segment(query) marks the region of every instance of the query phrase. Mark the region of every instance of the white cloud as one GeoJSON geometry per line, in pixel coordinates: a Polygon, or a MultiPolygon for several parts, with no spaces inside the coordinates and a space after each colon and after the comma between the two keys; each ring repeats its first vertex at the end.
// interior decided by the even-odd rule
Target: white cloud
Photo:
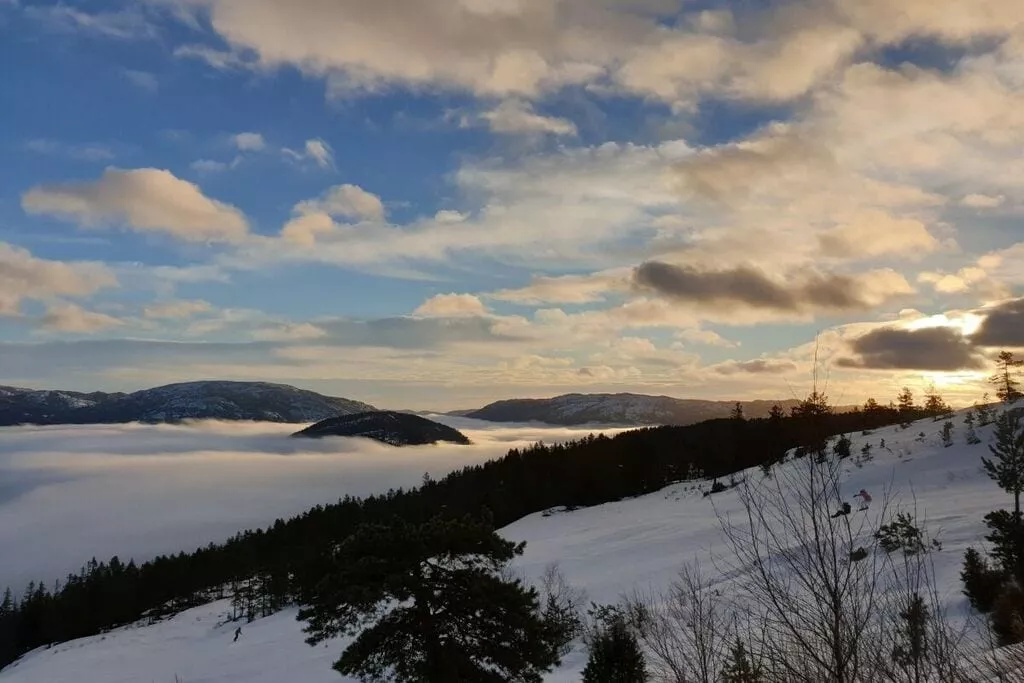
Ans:
{"type": "Polygon", "coordinates": [[[939,242],[921,221],[910,218],[897,219],[879,209],[860,211],[847,222],[820,235],[819,239],[822,251],[826,256],[842,258],[874,257],[892,254],[920,258],[941,248],[939,242]]]}
{"type": "Polygon", "coordinates": [[[315,213],[301,214],[290,220],[281,230],[281,238],[287,242],[306,248],[314,246],[319,239],[338,234],[341,229],[334,221],[330,215],[320,212],[315,213]]]}
{"type": "Polygon", "coordinates": [[[40,324],[43,329],[56,332],[84,334],[93,334],[103,330],[122,325],[123,321],[109,315],[99,312],[86,310],[77,305],[68,303],[58,303],[48,307],[46,313],[41,319],[40,324]]]}
{"type": "Polygon", "coordinates": [[[297,151],[290,148],[283,148],[282,152],[285,156],[300,162],[309,161],[314,163],[322,169],[334,168],[334,160],[333,151],[328,143],[321,139],[310,139],[305,142],[303,151],[297,151]]]}
{"type": "Polygon", "coordinates": [[[427,300],[414,311],[414,315],[424,317],[449,317],[480,316],[488,314],[487,308],[478,297],[470,294],[462,294],[451,293],[436,295],[427,300]]]}
{"type": "Polygon", "coordinates": [[[243,132],[232,136],[232,142],[239,151],[261,151],[265,149],[266,145],[264,137],[260,133],[247,132],[243,132]]]}
{"type": "Polygon", "coordinates": [[[210,303],[202,300],[171,300],[158,302],[147,305],[143,308],[143,314],[145,318],[154,319],[181,319],[190,318],[198,314],[210,312],[213,308],[210,303]]]}
{"type": "Polygon", "coordinates": [[[237,241],[244,238],[248,231],[248,222],[237,208],[205,196],[197,185],[177,178],[169,171],[150,168],[127,170],[108,168],[100,179],[92,182],[61,184],[35,187],[22,196],[22,208],[29,213],[65,217],[84,226],[94,226],[106,223],[121,223],[139,232],[165,232],[186,241],[237,241]]]}
{"type": "Polygon", "coordinates": [[[319,198],[300,202],[292,209],[299,214],[305,214],[323,213],[331,216],[359,220],[372,220],[379,221],[383,220],[385,213],[384,205],[378,196],[358,186],[350,184],[343,184],[332,187],[319,198]]]}
{"type": "Polygon", "coordinates": [[[319,339],[327,336],[327,332],[313,323],[291,323],[287,324],[279,324],[259,329],[253,333],[253,337],[260,340],[275,341],[298,341],[319,339]]]}
{"type": "Polygon", "coordinates": [[[536,113],[530,103],[520,100],[508,100],[500,104],[495,108],[482,113],[480,117],[493,132],[507,134],[549,134],[559,136],[573,136],[577,134],[577,129],[574,123],[564,118],[544,116],[536,113]]]}
{"type": "Polygon", "coordinates": [[[173,56],[178,58],[197,59],[205,62],[213,68],[224,70],[229,69],[240,69],[254,65],[236,52],[219,50],[207,46],[191,44],[176,47],[173,52],[173,56]]]}
{"type": "Polygon", "coordinates": [[[434,221],[438,223],[461,223],[469,218],[469,214],[451,210],[439,210],[434,217],[434,221]]]}
{"type": "Polygon", "coordinates": [[[139,8],[131,8],[119,11],[88,13],[63,4],[46,6],[35,6],[26,8],[26,14],[34,18],[53,30],[90,34],[110,38],[128,40],[150,38],[157,36],[156,27],[150,22],[139,8]]]}
{"type": "Polygon", "coordinates": [[[0,315],[17,315],[22,298],[48,300],[61,296],[88,296],[102,289],[118,286],[117,278],[108,268],[100,264],[90,263],[54,261],[34,257],[26,250],[0,241],[0,315]]]}
{"type": "Polygon", "coordinates": [[[729,340],[711,330],[696,328],[690,328],[678,331],[675,335],[676,338],[693,344],[729,348],[735,348],[741,345],[737,342],[729,340]]]}
{"type": "Polygon", "coordinates": [[[121,72],[122,76],[130,83],[141,90],[151,93],[157,92],[159,88],[159,82],[154,74],[144,71],[129,69],[123,69],[121,72]]]}
{"type": "Polygon", "coordinates": [[[190,167],[194,170],[200,173],[217,173],[225,171],[231,167],[229,163],[207,159],[200,159],[191,163],[190,167]]]}
{"type": "Polygon", "coordinates": [[[110,148],[101,144],[67,145],[48,138],[32,139],[26,143],[26,148],[36,153],[52,156],[62,156],[81,161],[99,162],[114,159],[114,154],[110,148]]]}
{"type": "Polygon", "coordinates": [[[995,208],[1000,206],[1004,203],[1005,197],[1001,195],[997,196],[993,196],[977,193],[972,193],[965,196],[960,200],[960,204],[967,207],[980,209],[989,208],[995,208]]]}
{"type": "Polygon", "coordinates": [[[383,221],[385,216],[385,207],[378,196],[354,185],[344,184],[330,188],[318,198],[299,202],[293,208],[294,217],[282,228],[281,237],[288,242],[304,247],[312,246],[322,239],[350,234],[346,232],[347,226],[336,224],[335,218],[357,221],[383,221]]]}
{"type": "Polygon", "coordinates": [[[486,295],[490,298],[525,305],[552,303],[567,304],[585,304],[604,300],[610,293],[627,291],[629,287],[629,268],[587,275],[535,276],[527,286],[515,289],[500,290],[486,295]]]}

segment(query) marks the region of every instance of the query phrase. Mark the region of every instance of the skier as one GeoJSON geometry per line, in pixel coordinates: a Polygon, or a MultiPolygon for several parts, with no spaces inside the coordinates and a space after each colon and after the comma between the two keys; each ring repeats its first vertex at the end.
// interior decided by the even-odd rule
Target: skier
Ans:
{"type": "Polygon", "coordinates": [[[859,511],[867,510],[872,500],[871,496],[865,489],[861,489],[858,493],[854,495],[854,498],[860,497],[862,501],[859,511]]]}
{"type": "Polygon", "coordinates": [[[241,627],[237,627],[235,632],[233,642],[237,642],[242,632],[242,631],[241,627]]]}

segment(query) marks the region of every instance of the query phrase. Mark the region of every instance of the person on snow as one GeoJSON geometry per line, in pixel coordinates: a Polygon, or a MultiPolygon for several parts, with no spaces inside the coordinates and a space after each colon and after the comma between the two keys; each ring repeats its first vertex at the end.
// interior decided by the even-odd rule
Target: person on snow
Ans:
{"type": "Polygon", "coordinates": [[[241,627],[238,627],[235,632],[233,642],[237,642],[242,632],[242,631],[241,627]]]}
{"type": "Polygon", "coordinates": [[[854,498],[860,497],[862,501],[859,511],[867,510],[872,499],[869,493],[865,489],[861,489],[858,493],[854,495],[854,498]]]}

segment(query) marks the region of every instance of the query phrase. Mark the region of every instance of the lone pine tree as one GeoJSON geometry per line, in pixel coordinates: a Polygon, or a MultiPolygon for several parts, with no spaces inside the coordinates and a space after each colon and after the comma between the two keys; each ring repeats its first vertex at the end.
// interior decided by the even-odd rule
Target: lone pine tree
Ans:
{"type": "Polygon", "coordinates": [[[298,616],[307,622],[308,643],[312,645],[342,634],[355,637],[333,666],[339,673],[370,681],[385,679],[399,682],[442,681],[449,683],[539,683],[542,674],[558,663],[556,638],[542,616],[537,591],[500,574],[512,558],[522,553],[525,544],[508,542],[497,535],[489,521],[467,517],[457,520],[436,517],[427,523],[414,524],[398,519],[389,524],[364,524],[338,546],[333,555],[331,570],[305,599],[298,616]]]}
{"type": "Polygon", "coordinates": [[[997,358],[997,371],[989,380],[996,388],[997,399],[1005,403],[1014,403],[1021,398],[1020,382],[1016,377],[1024,363],[1024,360],[1015,359],[1014,354],[1008,351],[1001,351],[997,358]]]}
{"type": "Polygon", "coordinates": [[[1024,486],[1024,431],[1020,414],[1007,410],[996,419],[995,442],[988,447],[994,458],[982,458],[984,468],[990,477],[995,480],[1002,489],[1014,496],[1014,516],[1020,518],[1020,499],[1024,486]]]}

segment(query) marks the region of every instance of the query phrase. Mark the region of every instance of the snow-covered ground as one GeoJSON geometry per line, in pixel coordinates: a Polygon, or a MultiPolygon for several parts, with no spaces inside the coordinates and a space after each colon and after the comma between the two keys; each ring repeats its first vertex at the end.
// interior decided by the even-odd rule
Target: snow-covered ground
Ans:
{"type": "MultiPolygon", "coordinates": [[[[221,602],[190,610],[157,625],[131,627],[37,651],[0,673],[0,683],[175,683],[278,683],[282,681],[349,683],[329,668],[342,649],[340,641],[309,648],[305,643],[293,609],[244,626],[240,640],[232,642],[235,625],[222,623],[228,604],[221,602]]],[[[526,552],[517,565],[528,577],[537,578],[550,563],[557,562],[571,583],[586,589],[590,601],[614,602],[635,588],[665,589],[683,564],[699,559],[708,575],[728,562],[730,553],[716,515],[740,512],[737,492],[727,491],[705,499],[693,484],[677,484],[650,495],[574,511],[533,514],[501,530],[508,539],[527,541],[526,552]]],[[[1011,500],[982,472],[980,457],[987,454],[992,427],[978,429],[982,444],[966,446],[961,413],[955,417],[954,446],[943,448],[940,436],[942,422],[920,421],[904,431],[890,426],[866,436],[851,434],[855,456],[866,441],[872,443],[874,459],[859,469],[848,459],[843,486],[845,498],[864,487],[879,499],[884,489],[892,488],[896,505],[916,506],[918,517],[924,519],[931,536],[941,541],[943,549],[932,553],[940,592],[953,614],[967,613],[958,575],[964,549],[984,536],[983,515],[994,508],[1008,506],[1011,500]],[[883,438],[888,449],[878,447],[883,438]]],[[[548,683],[578,681],[586,655],[578,648],[547,679],[548,683]]],[[[761,477],[755,468],[747,476],[761,477]]]]}

